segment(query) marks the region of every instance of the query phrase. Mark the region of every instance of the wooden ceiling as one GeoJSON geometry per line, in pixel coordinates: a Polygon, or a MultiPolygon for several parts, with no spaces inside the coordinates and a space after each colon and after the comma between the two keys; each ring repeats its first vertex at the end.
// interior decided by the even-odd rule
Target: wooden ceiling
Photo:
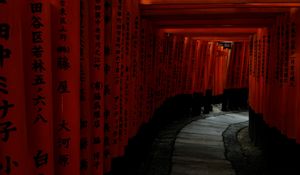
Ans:
{"type": "Polygon", "coordinates": [[[153,22],[156,27],[171,33],[183,33],[193,35],[197,35],[203,37],[207,36],[214,37],[224,37],[228,38],[228,34],[236,37],[240,36],[245,39],[245,35],[253,33],[259,28],[268,27],[275,23],[276,17],[285,13],[289,13],[291,9],[300,7],[300,0],[140,0],[140,5],[142,17],[153,22]],[[220,32],[212,32],[218,30],[220,32]]]}

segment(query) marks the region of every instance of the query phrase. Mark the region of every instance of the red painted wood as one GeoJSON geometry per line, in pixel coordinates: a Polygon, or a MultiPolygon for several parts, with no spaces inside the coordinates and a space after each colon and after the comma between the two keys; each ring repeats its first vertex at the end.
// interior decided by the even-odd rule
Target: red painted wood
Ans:
{"type": "Polygon", "coordinates": [[[38,0],[33,0],[28,2],[27,2],[23,9],[27,17],[22,19],[24,24],[23,31],[24,49],[23,53],[26,57],[25,67],[26,97],[27,127],[29,156],[38,158],[43,156],[47,157],[47,162],[39,160],[35,161],[29,161],[32,174],[45,174],[54,175],[54,153],[53,148],[54,144],[53,137],[53,95],[52,82],[53,78],[52,65],[52,38],[51,29],[52,27],[50,18],[51,18],[50,4],[47,2],[42,2],[38,0]],[[40,41],[34,40],[34,34],[39,32],[41,32],[40,41]],[[36,13],[33,8],[40,4],[42,5],[41,11],[36,13]]]}
{"type": "Polygon", "coordinates": [[[0,120],[0,128],[1,132],[0,143],[0,162],[1,166],[0,173],[5,175],[12,174],[29,174],[33,172],[29,170],[30,162],[34,162],[34,158],[29,158],[27,135],[25,97],[24,71],[25,57],[22,46],[22,22],[21,20],[23,8],[26,3],[23,1],[12,0],[4,3],[0,3],[0,23],[1,27],[0,44],[0,120]],[[20,4],[17,6],[14,4],[20,4]]]}
{"type": "Polygon", "coordinates": [[[53,7],[53,12],[52,21],[53,31],[52,35],[53,43],[52,51],[53,55],[53,64],[54,68],[53,71],[54,80],[53,84],[54,98],[54,129],[53,131],[54,135],[55,169],[55,174],[69,174],[80,175],[80,15],[80,0],[74,1],[67,0],[63,3],[58,0],[50,0],[53,7]],[[65,139],[69,140],[69,144],[65,145],[59,144],[65,139]],[[60,13],[62,9],[65,9],[64,13],[60,13]]]}

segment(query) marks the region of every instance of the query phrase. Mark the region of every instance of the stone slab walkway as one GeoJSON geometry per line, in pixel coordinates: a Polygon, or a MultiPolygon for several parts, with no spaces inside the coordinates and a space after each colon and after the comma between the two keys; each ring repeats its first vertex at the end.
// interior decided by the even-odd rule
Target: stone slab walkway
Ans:
{"type": "Polygon", "coordinates": [[[214,112],[206,117],[205,119],[200,119],[193,122],[185,126],[180,132],[177,136],[175,143],[173,155],[172,160],[172,164],[171,175],[234,175],[235,173],[230,162],[225,158],[225,151],[222,134],[227,127],[231,124],[237,123],[244,122],[248,120],[248,112],[230,113],[223,113],[214,108],[214,112]]]}

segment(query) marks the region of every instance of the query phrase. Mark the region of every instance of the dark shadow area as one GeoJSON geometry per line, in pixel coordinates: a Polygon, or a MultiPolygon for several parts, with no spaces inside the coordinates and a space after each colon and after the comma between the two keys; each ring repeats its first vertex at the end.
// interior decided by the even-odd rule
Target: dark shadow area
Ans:
{"type": "Polygon", "coordinates": [[[222,103],[222,111],[228,111],[243,110],[248,109],[248,88],[242,88],[240,89],[225,89],[223,94],[222,103]]]}
{"type": "Polygon", "coordinates": [[[287,174],[296,175],[300,174],[300,169],[299,165],[300,159],[300,145],[295,143],[297,142],[293,139],[289,139],[278,130],[274,128],[269,127],[264,121],[262,115],[255,113],[251,108],[249,111],[249,135],[254,144],[261,148],[267,160],[267,166],[269,170],[267,173],[270,174],[287,174]]]}
{"type": "MultiPolygon", "coordinates": [[[[230,92],[228,95],[212,96],[212,90],[207,90],[204,95],[200,93],[188,94],[183,94],[172,97],[166,100],[161,107],[156,110],[150,121],[142,126],[136,136],[129,140],[129,143],[126,149],[124,157],[114,158],[112,166],[112,171],[106,175],[122,175],[126,174],[137,175],[168,175],[171,168],[171,159],[173,151],[173,148],[177,134],[182,128],[192,121],[203,118],[202,113],[207,114],[212,111],[212,105],[222,101],[226,98],[228,104],[232,104],[236,100],[235,104],[242,104],[241,101],[246,99],[245,97],[237,99],[234,95],[236,91],[230,92]]],[[[245,93],[245,90],[240,90],[240,94],[245,93]]],[[[242,109],[240,107],[236,109],[242,109]]]]}
{"type": "Polygon", "coordinates": [[[293,140],[289,139],[280,133],[277,129],[269,127],[263,120],[262,116],[256,113],[251,108],[249,111],[249,126],[247,122],[234,124],[229,126],[223,134],[224,143],[226,151],[226,156],[228,160],[230,160],[235,170],[237,175],[281,175],[285,174],[290,175],[296,175],[300,174],[299,162],[300,152],[300,146],[293,140]]]}
{"type": "MultiPolygon", "coordinates": [[[[179,130],[187,124],[186,122],[192,119],[191,115],[191,106],[197,106],[193,103],[200,103],[198,100],[202,98],[197,98],[197,100],[191,95],[187,94],[183,94],[167,99],[160,108],[157,109],[149,122],[141,127],[137,135],[133,138],[129,140],[129,144],[126,148],[125,156],[119,158],[113,159],[112,171],[108,175],[122,175],[126,174],[137,175],[141,175],[150,174],[150,172],[156,170],[151,170],[151,166],[154,162],[152,160],[155,153],[151,150],[159,150],[163,148],[155,148],[155,141],[160,138],[163,130],[168,131],[167,137],[170,137],[170,142],[164,152],[160,152],[161,156],[165,156],[162,154],[166,154],[164,162],[160,163],[165,166],[162,166],[160,170],[161,172],[160,174],[168,173],[170,169],[171,164],[170,155],[171,157],[173,146],[171,145],[175,140],[176,136],[179,130]],[[172,123],[178,125],[167,126],[172,123]]],[[[160,165],[156,165],[157,167],[160,165]]]]}

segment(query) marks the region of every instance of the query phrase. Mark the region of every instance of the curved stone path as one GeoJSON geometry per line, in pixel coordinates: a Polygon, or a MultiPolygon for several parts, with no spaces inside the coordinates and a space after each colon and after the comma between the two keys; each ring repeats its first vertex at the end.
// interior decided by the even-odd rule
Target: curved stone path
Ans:
{"type": "Polygon", "coordinates": [[[248,112],[228,113],[222,113],[218,111],[206,116],[206,118],[197,120],[185,126],[180,132],[177,136],[174,147],[174,150],[172,158],[172,164],[171,175],[234,175],[235,173],[230,162],[226,159],[225,155],[225,151],[222,134],[225,130],[230,124],[238,123],[248,121],[248,112]]]}

